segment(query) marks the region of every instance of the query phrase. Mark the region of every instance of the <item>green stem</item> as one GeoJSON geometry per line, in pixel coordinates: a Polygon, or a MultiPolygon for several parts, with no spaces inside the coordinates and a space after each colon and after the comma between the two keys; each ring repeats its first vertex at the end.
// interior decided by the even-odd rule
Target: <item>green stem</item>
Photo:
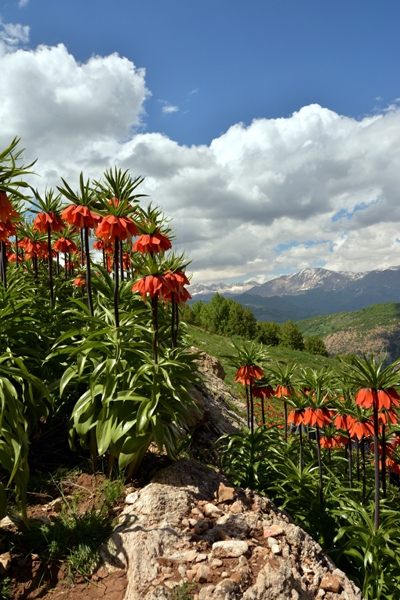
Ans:
{"type": "Polygon", "coordinates": [[[118,305],[119,285],[119,240],[116,236],[114,247],[114,305],[115,323],[116,327],[119,327],[119,309],[118,305]]]}
{"type": "Polygon", "coordinates": [[[153,334],[153,356],[154,364],[158,364],[158,331],[159,327],[158,318],[158,297],[155,295],[152,300],[153,328],[154,333],[153,334]]]}
{"type": "Polygon", "coordinates": [[[48,223],[47,230],[48,252],[48,268],[49,276],[50,298],[50,307],[53,308],[54,304],[54,299],[53,280],[52,259],[51,236],[51,229],[49,224],[48,223]]]}
{"type": "Polygon", "coordinates": [[[380,504],[379,485],[380,481],[379,464],[379,433],[378,410],[378,396],[376,390],[372,390],[373,396],[373,411],[374,433],[374,449],[375,471],[375,509],[374,528],[376,532],[379,528],[380,504]]]}
{"type": "Polygon", "coordinates": [[[320,441],[320,431],[318,423],[316,426],[316,430],[317,452],[318,461],[319,477],[319,496],[320,502],[322,505],[323,501],[323,489],[322,468],[321,452],[320,441]]]}
{"type": "Polygon", "coordinates": [[[84,231],[85,246],[86,260],[86,283],[88,298],[88,304],[90,313],[93,318],[94,313],[93,304],[91,284],[91,264],[89,250],[89,228],[85,226],[84,231]]]}

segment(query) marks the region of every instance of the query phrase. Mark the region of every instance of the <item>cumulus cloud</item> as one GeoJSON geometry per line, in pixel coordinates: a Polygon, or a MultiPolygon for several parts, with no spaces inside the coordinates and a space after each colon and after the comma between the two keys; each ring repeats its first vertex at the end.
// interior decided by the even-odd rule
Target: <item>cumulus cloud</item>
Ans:
{"type": "Polygon", "coordinates": [[[0,56],[7,52],[14,50],[17,47],[21,45],[29,43],[29,26],[25,26],[20,24],[4,23],[0,15],[0,56]]]}
{"type": "Polygon", "coordinates": [[[144,71],[120,56],[94,57],[81,65],[62,45],[9,52],[0,57],[0,87],[8,92],[0,96],[0,147],[6,147],[15,135],[21,136],[29,160],[38,156],[36,186],[57,185],[62,175],[74,187],[81,169],[87,177],[99,177],[104,169],[114,164],[146,177],[143,191],[171,217],[177,234],[177,250],[185,248],[193,260],[192,266],[196,281],[206,282],[244,278],[270,279],[272,275],[311,266],[325,266],[332,269],[362,271],[400,263],[398,181],[398,166],[400,162],[400,110],[396,103],[390,110],[356,121],[315,104],[303,108],[288,118],[255,120],[248,126],[238,123],[208,145],[185,147],[159,133],[144,133],[143,126],[145,100],[148,95],[144,71]]]}

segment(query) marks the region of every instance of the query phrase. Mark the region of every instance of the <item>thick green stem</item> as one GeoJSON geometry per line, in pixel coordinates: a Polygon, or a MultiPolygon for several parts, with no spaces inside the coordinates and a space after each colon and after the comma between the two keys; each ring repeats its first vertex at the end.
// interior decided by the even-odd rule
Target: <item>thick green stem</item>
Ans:
{"type": "Polygon", "coordinates": [[[15,245],[16,263],[16,267],[19,268],[19,253],[18,240],[18,236],[15,236],[15,245]]]}
{"type": "Polygon", "coordinates": [[[245,384],[246,400],[246,411],[247,423],[247,427],[250,428],[250,412],[249,397],[249,393],[247,384],[245,384]]]}
{"type": "Polygon", "coordinates": [[[322,505],[323,501],[323,488],[322,467],[321,453],[320,440],[320,431],[318,423],[316,426],[316,430],[317,452],[318,461],[319,477],[319,496],[320,502],[322,505]]]}
{"type": "Polygon", "coordinates": [[[252,379],[250,379],[249,396],[250,394],[250,427],[251,433],[253,436],[254,432],[254,411],[253,392],[252,393],[253,384],[252,379]]]}
{"type": "Polygon", "coordinates": [[[387,493],[386,484],[386,441],[385,424],[382,424],[382,434],[381,439],[382,453],[382,457],[381,478],[382,486],[383,498],[386,498],[387,493]]]}
{"type": "Polygon", "coordinates": [[[379,458],[379,433],[378,410],[378,395],[376,390],[372,390],[373,396],[373,410],[374,432],[374,449],[375,471],[375,509],[374,528],[376,532],[379,527],[380,500],[379,489],[380,485],[379,458]]]}
{"type": "Polygon", "coordinates": [[[121,241],[119,242],[120,246],[119,248],[120,256],[120,267],[121,281],[124,281],[124,276],[123,257],[123,242],[121,241]]]}
{"type": "Polygon", "coordinates": [[[352,473],[353,469],[352,460],[352,442],[350,437],[349,436],[348,445],[348,458],[349,478],[349,487],[352,488],[353,486],[353,482],[352,473]]]}
{"type": "Polygon", "coordinates": [[[300,423],[299,426],[299,461],[300,473],[302,473],[303,467],[303,444],[302,427],[302,423],[300,423]]]}
{"type": "Polygon", "coordinates": [[[287,405],[285,399],[284,402],[284,436],[285,444],[287,444],[287,440],[288,434],[287,435],[288,425],[288,420],[287,405]]]}
{"type": "Polygon", "coordinates": [[[365,506],[366,488],[366,472],[365,451],[365,444],[364,435],[361,440],[361,446],[362,468],[362,506],[365,506]]]}
{"type": "Polygon", "coordinates": [[[119,327],[119,309],[118,305],[119,287],[119,240],[116,236],[114,247],[114,305],[115,323],[116,327],[119,327]]]}
{"type": "Polygon", "coordinates": [[[152,304],[153,326],[153,356],[154,364],[158,364],[158,331],[159,327],[158,318],[158,297],[155,295],[152,299],[152,304]]]}
{"type": "Polygon", "coordinates": [[[49,224],[47,227],[48,255],[48,270],[49,276],[50,298],[50,307],[53,308],[54,304],[54,299],[53,278],[52,259],[51,236],[51,229],[49,224]]]}
{"type": "Polygon", "coordinates": [[[6,272],[5,251],[6,253],[5,247],[5,243],[4,241],[0,241],[0,271],[1,279],[5,288],[7,287],[6,272]]]}
{"type": "Polygon", "coordinates": [[[264,395],[261,395],[261,404],[262,418],[262,422],[265,427],[265,400],[264,395]]]}
{"type": "Polygon", "coordinates": [[[86,260],[86,283],[88,298],[88,305],[91,316],[95,315],[94,314],[92,294],[91,283],[91,264],[89,250],[89,228],[85,226],[84,231],[85,246],[86,260]]]}

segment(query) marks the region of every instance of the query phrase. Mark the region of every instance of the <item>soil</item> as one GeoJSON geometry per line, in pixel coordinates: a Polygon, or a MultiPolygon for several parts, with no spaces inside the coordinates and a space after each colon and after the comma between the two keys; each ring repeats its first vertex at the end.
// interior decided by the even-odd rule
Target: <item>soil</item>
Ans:
{"type": "MultiPolygon", "coordinates": [[[[125,571],[110,564],[100,563],[87,579],[75,573],[72,578],[68,574],[67,564],[61,561],[46,561],[30,550],[23,548],[19,542],[19,532],[24,528],[21,522],[21,527],[0,528],[0,554],[10,553],[11,563],[2,577],[10,579],[11,591],[8,600],[96,600],[106,598],[110,600],[123,600],[126,588],[126,580],[125,571]]],[[[68,448],[65,448],[63,467],[51,471],[53,464],[41,463],[42,470],[39,470],[38,453],[34,452],[31,463],[36,467],[31,470],[33,478],[40,481],[40,491],[28,491],[28,502],[27,515],[32,527],[59,519],[60,504],[73,505],[78,513],[82,514],[94,507],[98,507],[105,503],[102,487],[106,478],[103,474],[95,474],[82,471],[82,466],[76,467],[76,455],[71,454],[68,448]]],[[[165,455],[150,451],[146,456],[137,479],[127,482],[120,497],[110,508],[107,516],[110,520],[117,517],[124,508],[126,491],[140,488],[147,484],[158,470],[169,465],[172,461],[165,455]]],[[[82,463],[88,465],[87,472],[91,468],[86,460],[82,463]]],[[[45,452],[43,456],[50,457],[45,452]]]]}

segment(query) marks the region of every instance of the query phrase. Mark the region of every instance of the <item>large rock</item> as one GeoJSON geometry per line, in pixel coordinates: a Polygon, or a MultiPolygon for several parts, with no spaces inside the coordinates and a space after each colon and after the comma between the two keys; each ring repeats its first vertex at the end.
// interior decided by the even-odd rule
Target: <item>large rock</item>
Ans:
{"type": "Polygon", "coordinates": [[[191,348],[199,353],[198,363],[201,380],[190,392],[199,410],[194,414],[189,424],[194,430],[191,447],[193,454],[197,457],[204,457],[209,463],[210,453],[213,454],[215,442],[223,435],[237,432],[245,423],[245,419],[239,415],[245,415],[245,406],[223,381],[225,374],[221,363],[215,358],[195,348],[191,348]]]}
{"type": "Polygon", "coordinates": [[[267,499],[249,490],[235,489],[235,496],[243,508],[240,514],[231,512],[233,493],[226,502],[218,502],[222,484],[229,487],[227,481],[215,471],[197,462],[183,459],[157,474],[151,483],[132,496],[121,516],[121,524],[112,536],[109,551],[113,553],[115,563],[126,568],[128,583],[125,600],[169,600],[173,587],[192,585],[191,592],[198,600],[307,600],[318,598],[333,600],[362,600],[361,593],[322,551],[319,545],[267,499]],[[214,511],[210,509],[210,503],[219,509],[214,511]]]}

